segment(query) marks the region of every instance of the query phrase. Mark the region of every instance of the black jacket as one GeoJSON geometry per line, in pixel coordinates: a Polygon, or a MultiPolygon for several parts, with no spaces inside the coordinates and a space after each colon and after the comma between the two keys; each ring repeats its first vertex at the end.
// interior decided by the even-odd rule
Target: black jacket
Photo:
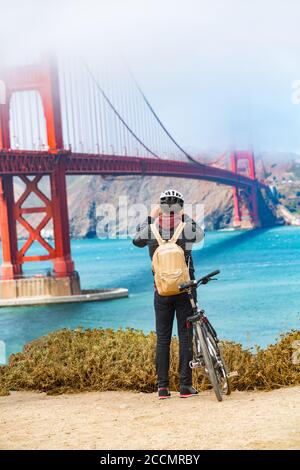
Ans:
{"type": "MultiPolygon", "coordinates": [[[[186,263],[189,267],[191,279],[194,279],[194,270],[193,261],[191,253],[193,243],[199,243],[204,237],[204,232],[198,224],[185,213],[182,218],[186,225],[181,235],[177,240],[177,244],[184,250],[186,263]]],[[[158,246],[158,243],[153,234],[150,225],[156,221],[149,216],[142,224],[138,225],[136,234],[133,240],[133,244],[138,247],[143,247],[148,246],[149,254],[152,260],[154,252],[158,246]]],[[[174,232],[174,229],[164,230],[160,227],[158,227],[160,234],[164,240],[169,240],[172,236],[174,232]]]]}

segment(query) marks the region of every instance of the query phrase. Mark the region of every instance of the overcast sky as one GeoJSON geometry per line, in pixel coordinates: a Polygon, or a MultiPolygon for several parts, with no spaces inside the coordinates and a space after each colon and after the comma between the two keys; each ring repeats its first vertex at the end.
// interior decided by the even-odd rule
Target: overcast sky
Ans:
{"type": "Polygon", "coordinates": [[[165,124],[181,144],[191,151],[222,150],[230,147],[251,148],[259,152],[266,150],[300,152],[300,106],[292,103],[292,83],[300,78],[300,1],[293,0],[112,0],[0,0],[0,61],[15,62],[48,49],[50,45],[60,49],[71,50],[97,57],[99,51],[105,50],[108,57],[121,55],[126,59],[149,99],[165,124]]]}

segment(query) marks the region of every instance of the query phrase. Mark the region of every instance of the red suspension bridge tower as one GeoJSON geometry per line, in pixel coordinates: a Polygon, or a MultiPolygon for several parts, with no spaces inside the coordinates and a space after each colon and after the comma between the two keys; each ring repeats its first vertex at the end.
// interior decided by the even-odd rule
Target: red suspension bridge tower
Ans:
{"type": "Polygon", "coordinates": [[[260,221],[258,209],[258,182],[256,181],[254,156],[253,152],[240,151],[232,153],[230,157],[231,161],[231,168],[232,172],[246,176],[252,180],[253,180],[253,184],[245,188],[236,186],[233,187],[233,198],[234,220],[234,226],[237,227],[247,228],[260,227],[260,221]],[[239,163],[242,163],[242,168],[240,167],[239,163]]]}
{"type": "Polygon", "coordinates": [[[23,193],[16,201],[14,195],[14,176],[10,174],[0,175],[0,220],[3,251],[2,280],[7,282],[2,283],[2,297],[14,297],[17,290],[30,289],[32,295],[38,295],[36,281],[30,284],[21,279],[23,262],[52,260],[55,276],[50,280],[46,278],[42,288],[40,280],[38,287],[40,294],[69,294],[80,293],[79,277],[75,271],[74,264],[71,257],[66,186],[66,176],[65,159],[61,157],[63,146],[61,114],[59,92],[58,73],[54,63],[46,62],[41,64],[23,67],[14,67],[6,69],[1,77],[5,85],[0,111],[0,149],[9,152],[11,148],[10,129],[10,107],[13,94],[17,92],[28,91],[35,91],[40,94],[46,125],[49,159],[51,155],[58,156],[52,170],[49,174],[50,182],[50,197],[43,193],[39,186],[43,174],[18,174],[25,185],[23,193]],[[53,224],[54,246],[41,235],[42,230],[51,219],[53,224]],[[25,229],[28,237],[21,247],[18,246],[17,231],[17,222],[25,229]],[[41,255],[27,255],[28,251],[34,242],[38,242],[47,254],[41,255]],[[42,214],[42,218],[36,227],[32,226],[26,219],[27,214],[42,214]],[[32,193],[40,199],[40,205],[31,207],[23,206],[32,193]]]}

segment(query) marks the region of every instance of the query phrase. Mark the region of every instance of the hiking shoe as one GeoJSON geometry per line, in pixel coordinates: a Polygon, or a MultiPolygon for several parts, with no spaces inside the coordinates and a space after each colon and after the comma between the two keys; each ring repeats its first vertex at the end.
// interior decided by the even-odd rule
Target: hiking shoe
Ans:
{"type": "Polygon", "coordinates": [[[190,386],[181,386],[180,389],[180,398],[187,398],[195,396],[199,395],[198,394],[198,392],[194,387],[190,386]]]}
{"type": "Polygon", "coordinates": [[[159,399],[163,399],[170,398],[171,396],[171,392],[170,394],[169,388],[158,388],[158,397],[159,399]]]}

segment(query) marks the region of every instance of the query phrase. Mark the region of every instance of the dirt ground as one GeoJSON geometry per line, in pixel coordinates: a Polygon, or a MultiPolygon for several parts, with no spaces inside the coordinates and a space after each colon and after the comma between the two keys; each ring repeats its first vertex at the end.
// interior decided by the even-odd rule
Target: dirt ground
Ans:
{"type": "Polygon", "coordinates": [[[171,399],[159,401],[155,394],[147,394],[127,392],[95,392],[70,395],[49,396],[40,393],[22,392],[13,392],[9,397],[0,397],[0,449],[178,449],[182,450],[197,449],[300,449],[300,387],[278,389],[271,392],[235,392],[221,403],[217,402],[212,392],[200,393],[198,397],[180,399],[175,391],[171,399]]]}

